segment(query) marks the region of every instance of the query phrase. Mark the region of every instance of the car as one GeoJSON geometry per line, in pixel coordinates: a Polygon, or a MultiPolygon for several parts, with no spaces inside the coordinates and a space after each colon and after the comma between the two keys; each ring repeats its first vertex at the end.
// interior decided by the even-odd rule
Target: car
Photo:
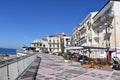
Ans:
{"type": "Polygon", "coordinates": [[[83,55],[79,55],[78,57],[78,61],[84,61],[82,60],[88,61],[89,58],[87,56],[83,55]]]}

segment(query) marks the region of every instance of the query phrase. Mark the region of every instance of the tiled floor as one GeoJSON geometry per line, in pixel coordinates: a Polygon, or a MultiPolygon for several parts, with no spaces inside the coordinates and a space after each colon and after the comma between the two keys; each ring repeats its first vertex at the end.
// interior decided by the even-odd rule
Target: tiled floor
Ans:
{"type": "MultiPolygon", "coordinates": [[[[72,61],[72,62],[65,63],[62,57],[54,55],[49,54],[45,54],[42,53],[38,55],[41,57],[41,62],[37,73],[36,80],[120,80],[120,71],[114,71],[113,73],[113,70],[109,70],[93,69],[92,68],[88,69],[82,68],[80,65],[80,63],[72,61]]],[[[28,77],[24,78],[21,79],[23,80],[33,80],[28,77]]],[[[26,75],[31,73],[29,72],[26,75]]],[[[31,71],[32,73],[32,70],[28,70],[31,71]]],[[[36,64],[32,65],[33,66],[36,64]]],[[[35,68],[30,68],[33,69],[35,68]]]]}
{"type": "Polygon", "coordinates": [[[39,67],[39,64],[41,60],[40,58],[37,58],[30,66],[18,79],[19,80],[35,80],[36,79],[37,71],[39,67]]]}

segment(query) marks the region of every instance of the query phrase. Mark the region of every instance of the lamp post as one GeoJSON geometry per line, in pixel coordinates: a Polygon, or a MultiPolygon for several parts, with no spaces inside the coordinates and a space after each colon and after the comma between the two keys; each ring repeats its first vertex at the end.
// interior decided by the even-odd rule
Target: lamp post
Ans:
{"type": "MultiPolygon", "coordinates": [[[[114,10],[110,10],[110,13],[113,17],[114,24],[112,25],[111,25],[107,22],[105,23],[106,29],[106,34],[107,32],[107,28],[109,25],[112,26],[113,30],[114,28],[114,45],[115,57],[117,57],[117,53],[116,42],[116,23],[115,18],[115,14],[114,10]]],[[[107,41],[106,39],[106,43],[107,44],[107,41]]],[[[106,45],[106,47],[108,46],[106,45]]],[[[106,21],[107,21],[107,20],[106,19],[106,21]]]]}

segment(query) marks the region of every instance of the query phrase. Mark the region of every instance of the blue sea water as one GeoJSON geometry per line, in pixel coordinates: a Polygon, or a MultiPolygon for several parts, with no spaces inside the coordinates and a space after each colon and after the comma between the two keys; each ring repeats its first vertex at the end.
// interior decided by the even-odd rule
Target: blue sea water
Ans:
{"type": "Polygon", "coordinates": [[[3,48],[0,48],[0,54],[8,54],[15,55],[16,53],[16,49],[3,48]]]}

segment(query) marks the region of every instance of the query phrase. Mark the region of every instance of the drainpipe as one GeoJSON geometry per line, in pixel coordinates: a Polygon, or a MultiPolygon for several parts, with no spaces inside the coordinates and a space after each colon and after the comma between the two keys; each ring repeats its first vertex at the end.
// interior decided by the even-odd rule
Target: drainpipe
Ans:
{"type": "Polygon", "coordinates": [[[116,23],[114,10],[111,11],[113,11],[114,21],[114,34],[115,46],[115,53],[116,51],[115,55],[117,58],[117,54],[116,43],[116,23]]]}

